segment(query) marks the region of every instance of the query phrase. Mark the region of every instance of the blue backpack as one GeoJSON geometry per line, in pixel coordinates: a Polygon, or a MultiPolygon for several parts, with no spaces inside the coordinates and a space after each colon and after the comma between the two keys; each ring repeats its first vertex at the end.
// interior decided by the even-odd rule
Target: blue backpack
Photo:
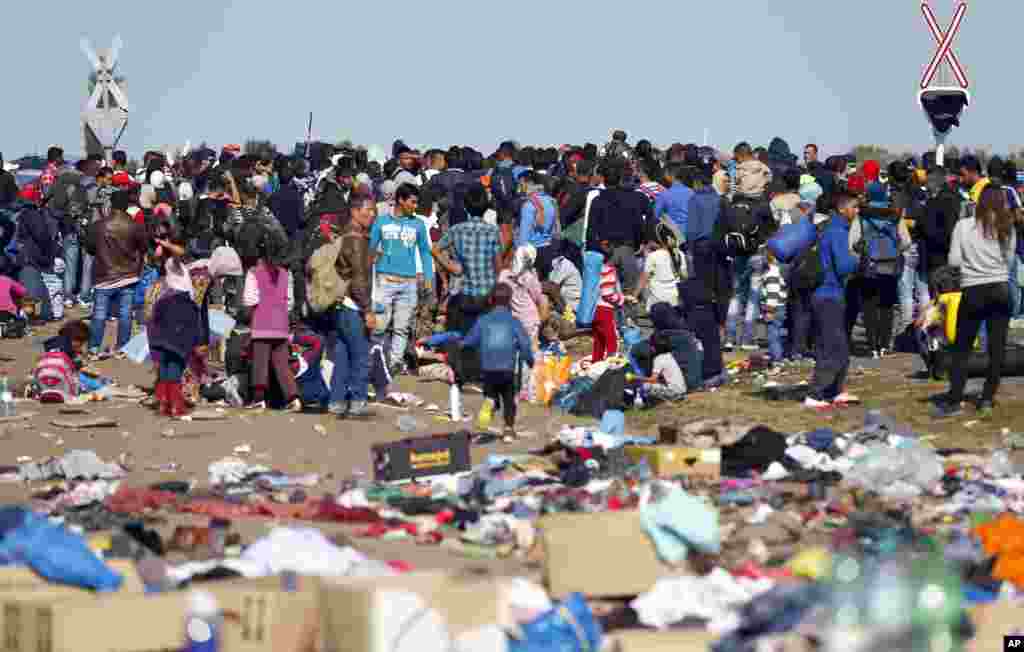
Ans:
{"type": "Polygon", "coordinates": [[[900,240],[898,230],[898,223],[884,220],[877,220],[861,215],[863,250],[862,269],[864,277],[871,278],[898,277],[902,272],[903,257],[900,251],[900,240]]]}

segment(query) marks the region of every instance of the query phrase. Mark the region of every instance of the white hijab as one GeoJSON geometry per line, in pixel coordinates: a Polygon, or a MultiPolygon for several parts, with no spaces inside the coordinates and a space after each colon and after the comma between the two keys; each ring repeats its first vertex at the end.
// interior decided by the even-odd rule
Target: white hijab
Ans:
{"type": "Polygon", "coordinates": [[[531,245],[525,245],[516,249],[514,256],[511,270],[514,277],[518,279],[522,274],[534,268],[537,253],[535,247],[531,245]]]}

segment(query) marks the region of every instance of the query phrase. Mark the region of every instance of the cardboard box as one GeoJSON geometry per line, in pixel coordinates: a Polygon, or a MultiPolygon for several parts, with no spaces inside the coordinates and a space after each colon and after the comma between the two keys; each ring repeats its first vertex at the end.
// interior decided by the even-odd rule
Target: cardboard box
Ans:
{"type": "Polygon", "coordinates": [[[624,630],[613,632],[610,636],[613,642],[611,649],[614,652],[708,652],[717,639],[714,634],[705,630],[675,630],[667,631],[645,630],[624,630]]]}
{"type": "Polygon", "coordinates": [[[576,514],[569,513],[545,515],[538,522],[539,535],[545,558],[544,581],[553,598],[561,599],[570,593],[577,592],[593,597],[622,597],[639,595],[650,590],[658,579],[690,572],[688,566],[674,568],[659,560],[653,544],[642,528],[638,510],[576,514]]]}
{"type": "MultiPolygon", "coordinates": [[[[405,614],[395,612],[393,593],[412,593],[428,608],[437,612],[450,636],[454,638],[482,627],[498,624],[510,624],[509,608],[502,580],[488,574],[435,572],[417,572],[390,577],[357,578],[341,580],[324,580],[321,585],[321,633],[324,652],[388,652],[396,648],[407,649],[416,643],[396,641],[405,626],[405,614]]],[[[415,636],[415,628],[410,628],[409,634],[415,636]]]]}
{"type": "MultiPolygon", "coordinates": [[[[28,567],[20,566],[0,567],[0,594],[40,591],[55,595],[66,592],[69,596],[86,596],[94,594],[90,590],[68,585],[64,585],[53,583],[40,576],[28,567]]],[[[124,580],[118,593],[129,593],[138,594],[144,592],[144,587],[135,570],[134,560],[118,559],[105,561],[108,566],[123,576],[124,580]]]]}
{"type": "Polygon", "coordinates": [[[374,480],[378,482],[392,482],[446,474],[452,474],[470,470],[472,464],[470,454],[470,438],[468,433],[464,432],[426,437],[409,438],[393,442],[372,445],[371,449],[374,471],[374,480]]]}
{"type": "Polygon", "coordinates": [[[999,601],[993,603],[975,606],[968,609],[976,628],[975,636],[972,640],[970,649],[979,652],[987,650],[1004,650],[1003,637],[1017,631],[1024,631],[1024,607],[1018,603],[1007,601],[999,601]]]}
{"type": "Polygon", "coordinates": [[[669,445],[651,445],[649,446],[624,446],[624,452],[635,464],[645,459],[654,474],[659,477],[672,477],[681,475],[698,476],[717,480],[721,475],[721,448],[703,449],[669,445]]]}
{"type": "MultiPolygon", "coordinates": [[[[178,591],[148,596],[122,593],[92,597],[53,596],[35,592],[19,596],[1,596],[3,648],[4,652],[79,652],[83,650],[129,652],[151,652],[182,649],[189,591],[178,591]]],[[[258,580],[236,580],[203,583],[200,588],[214,595],[225,614],[220,651],[225,652],[307,652],[315,649],[318,623],[318,579],[300,578],[296,592],[283,593],[279,577],[258,580]]]]}

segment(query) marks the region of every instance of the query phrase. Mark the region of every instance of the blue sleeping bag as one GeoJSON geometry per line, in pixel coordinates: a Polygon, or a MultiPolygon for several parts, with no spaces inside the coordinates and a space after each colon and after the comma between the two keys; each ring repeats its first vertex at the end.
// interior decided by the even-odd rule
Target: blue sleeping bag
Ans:
{"type": "Polygon", "coordinates": [[[604,261],[604,256],[596,252],[588,251],[583,254],[583,272],[581,297],[576,316],[577,328],[589,328],[593,323],[600,292],[600,276],[604,261]]]}
{"type": "Polygon", "coordinates": [[[789,263],[814,244],[817,236],[817,231],[812,219],[802,219],[797,222],[783,226],[767,243],[767,248],[780,263],[789,263]]]}

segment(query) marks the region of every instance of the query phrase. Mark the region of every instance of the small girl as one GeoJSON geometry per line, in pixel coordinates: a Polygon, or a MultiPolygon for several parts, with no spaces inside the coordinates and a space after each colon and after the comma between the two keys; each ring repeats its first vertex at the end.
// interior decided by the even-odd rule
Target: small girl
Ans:
{"type": "Polygon", "coordinates": [[[667,224],[659,223],[655,230],[658,243],[658,248],[646,257],[643,270],[638,281],[635,297],[638,301],[645,289],[647,290],[646,309],[649,314],[652,307],[659,303],[666,303],[673,307],[679,307],[679,283],[687,277],[685,261],[679,249],[679,239],[667,224]]]}
{"type": "Polygon", "coordinates": [[[674,355],[670,335],[665,332],[658,332],[650,339],[654,355],[651,377],[636,379],[643,384],[645,397],[650,403],[679,401],[685,397],[687,390],[685,376],[674,355]]]}
{"type": "MultiPolygon", "coordinates": [[[[502,270],[497,283],[504,283],[512,289],[513,293],[510,305],[512,314],[521,323],[527,334],[531,343],[534,358],[539,354],[539,336],[541,323],[548,318],[548,302],[534,268],[537,250],[531,245],[525,245],[516,249],[511,269],[502,270]]],[[[535,387],[531,375],[524,390],[526,396],[521,398],[532,399],[535,395],[535,387]]]]}
{"type": "Polygon", "coordinates": [[[624,305],[624,297],[622,293],[615,267],[607,262],[610,257],[611,247],[609,241],[601,241],[600,246],[606,258],[601,271],[599,285],[599,298],[592,326],[593,346],[591,362],[596,363],[617,354],[618,350],[618,335],[616,325],[616,310],[624,305]]]}
{"type": "Polygon", "coordinates": [[[27,290],[24,286],[8,276],[0,274],[0,322],[5,332],[20,323],[23,328],[27,322],[19,308],[19,303],[28,296],[27,290]]]}
{"type": "Polygon", "coordinates": [[[768,328],[768,345],[770,358],[775,363],[781,363],[785,356],[785,342],[783,338],[783,331],[786,318],[788,291],[783,271],[773,254],[769,250],[766,254],[766,267],[761,277],[761,285],[759,293],[761,298],[762,317],[768,328]]]}
{"type": "Polygon", "coordinates": [[[265,395],[268,385],[270,368],[273,368],[275,376],[286,397],[287,406],[290,411],[301,411],[302,405],[294,376],[289,366],[289,315],[292,309],[294,300],[291,274],[282,263],[284,244],[267,231],[262,239],[260,246],[261,254],[256,265],[247,271],[243,293],[243,305],[251,311],[250,322],[253,356],[252,382],[253,388],[251,408],[266,409],[265,395]]]}

